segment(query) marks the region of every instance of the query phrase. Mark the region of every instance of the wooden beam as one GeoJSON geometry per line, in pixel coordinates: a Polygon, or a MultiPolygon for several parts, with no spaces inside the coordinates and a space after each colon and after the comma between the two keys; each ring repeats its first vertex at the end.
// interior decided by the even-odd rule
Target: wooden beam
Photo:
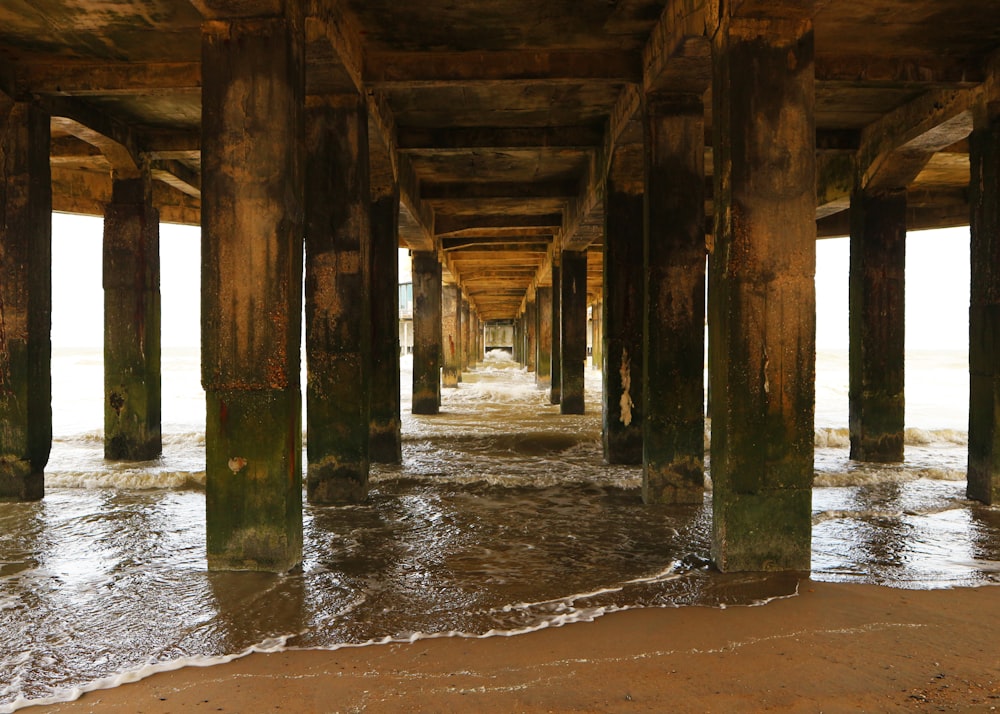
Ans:
{"type": "Polygon", "coordinates": [[[502,214],[498,215],[475,215],[471,216],[449,215],[435,215],[435,236],[467,236],[479,234],[494,235],[502,235],[509,229],[520,229],[541,230],[541,234],[550,234],[561,225],[563,218],[561,214],[519,215],[502,214]]]}
{"type": "Polygon", "coordinates": [[[52,126],[76,137],[100,149],[111,165],[113,170],[118,178],[137,178],[140,174],[140,167],[142,163],[141,151],[133,131],[127,124],[81,101],[62,97],[44,97],[39,99],[39,103],[46,112],[52,116],[52,126]]]}
{"type": "Polygon", "coordinates": [[[817,55],[815,62],[815,81],[827,85],[904,88],[911,87],[935,88],[970,86],[983,82],[985,76],[982,65],[972,58],[943,55],[928,55],[917,57],[846,55],[817,55]]]}
{"type": "Polygon", "coordinates": [[[21,80],[31,93],[38,94],[85,97],[98,95],[105,96],[141,95],[148,96],[186,94],[199,94],[201,87],[201,66],[199,62],[125,62],[61,61],[21,65],[21,80]]]}
{"type": "Polygon", "coordinates": [[[664,9],[643,50],[643,88],[645,92],[704,93],[711,84],[711,43],[705,29],[706,18],[705,0],[671,0],[664,9]]]}
{"type": "Polygon", "coordinates": [[[487,127],[421,128],[401,126],[398,130],[398,147],[401,152],[430,149],[435,150],[488,148],[498,150],[541,147],[590,149],[600,145],[603,139],[604,129],[599,126],[580,125],[575,126],[535,127],[529,128],[487,127]]]}
{"type": "Polygon", "coordinates": [[[178,161],[170,160],[156,160],[150,162],[150,171],[153,179],[160,181],[187,195],[199,198],[201,197],[201,178],[199,172],[178,161]]]}
{"type": "Polygon", "coordinates": [[[411,87],[435,87],[457,82],[466,83],[528,82],[539,81],[546,83],[586,80],[603,80],[617,82],[639,82],[642,72],[641,59],[637,53],[624,51],[592,50],[514,50],[510,51],[426,52],[383,52],[367,54],[364,67],[363,80],[366,85],[387,88],[399,86],[411,87]]]}
{"type": "Polygon", "coordinates": [[[501,199],[564,198],[575,197],[579,185],[575,182],[559,182],[533,183],[518,182],[508,183],[451,182],[445,183],[420,183],[420,197],[424,200],[478,200],[501,199]]]}

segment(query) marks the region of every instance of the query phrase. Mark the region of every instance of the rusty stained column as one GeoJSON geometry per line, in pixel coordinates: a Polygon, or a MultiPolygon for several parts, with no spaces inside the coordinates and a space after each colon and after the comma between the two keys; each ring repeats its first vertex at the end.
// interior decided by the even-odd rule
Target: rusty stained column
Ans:
{"type": "Polygon", "coordinates": [[[469,365],[471,369],[476,369],[481,360],[482,353],[481,344],[481,325],[478,314],[471,304],[469,312],[470,318],[469,365]]]}
{"type": "Polygon", "coordinates": [[[44,494],[44,469],[48,461],[52,436],[51,387],[51,185],[49,159],[50,117],[26,102],[16,102],[0,94],[0,217],[0,348],[0,501],[25,501],[41,499],[44,494]]]}
{"type": "Polygon", "coordinates": [[[991,505],[1000,503],[1000,103],[993,103],[976,111],[974,130],[970,136],[971,274],[970,328],[970,389],[967,497],[991,505]]]}
{"type": "Polygon", "coordinates": [[[815,350],[815,157],[814,38],[810,20],[731,19],[725,19],[715,39],[713,101],[715,180],[715,254],[709,310],[710,343],[713,386],[711,464],[713,484],[713,559],[722,571],[807,570],[810,566],[815,350]]]}
{"type": "Polygon", "coordinates": [[[591,339],[592,348],[591,359],[591,368],[603,369],[603,345],[604,333],[602,325],[603,323],[603,299],[595,303],[592,307],[591,316],[592,314],[591,325],[592,334],[591,339]]]}
{"type": "Polygon", "coordinates": [[[562,368],[562,315],[561,306],[562,302],[561,273],[559,265],[554,256],[551,271],[552,293],[551,306],[552,318],[551,356],[550,367],[550,404],[561,404],[562,368]]]}
{"type": "Polygon", "coordinates": [[[584,373],[586,357],[587,299],[587,251],[562,251],[561,263],[561,355],[560,376],[561,386],[560,413],[565,414],[583,414],[585,410],[584,389],[584,373]]]}
{"type": "Polygon", "coordinates": [[[434,251],[412,251],[412,272],[414,295],[413,321],[414,327],[412,409],[413,414],[437,414],[440,408],[442,319],[442,269],[434,251]]]}
{"type": "Polygon", "coordinates": [[[618,148],[613,157],[606,181],[602,308],[603,334],[603,360],[602,435],[604,459],[608,464],[640,464],[643,455],[643,324],[644,288],[643,251],[644,219],[643,146],[618,148]]]}
{"type": "Polygon", "coordinates": [[[851,197],[850,277],[849,282],[849,409],[850,459],[871,462],[899,462],[903,460],[904,444],[905,273],[906,189],[901,189],[870,194],[856,188],[851,197]]]}
{"type": "Polygon", "coordinates": [[[552,311],[551,307],[552,293],[551,287],[538,287],[536,291],[536,322],[537,347],[536,364],[536,375],[535,379],[536,385],[544,389],[551,389],[552,335],[552,311]]]}
{"type": "Polygon", "coordinates": [[[377,463],[401,463],[400,379],[399,300],[399,240],[398,235],[399,193],[398,184],[373,187],[373,201],[371,207],[370,294],[371,316],[371,388],[369,442],[370,461],[377,463]]]}
{"type": "Polygon", "coordinates": [[[103,255],[104,317],[104,453],[106,459],[142,461],[156,458],[161,452],[161,378],[159,260],[159,216],[152,204],[151,177],[144,171],[144,176],[113,180],[111,202],[107,205],[104,220],[103,255]]]}
{"type": "Polygon", "coordinates": [[[302,562],[302,510],[300,354],[305,147],[303,137],[303,36],[300,18],[279,17],[205,22],[202,26],[202,379],[206,394],[206,492],[208,565],[210,569],[286,571],[302,562]]]}
{"type": "MultiPolygon", "coordinates": [[[[523,365],[522,352],[522,329],[523,315],[515,318],[513,322],[513,335],[512,356],[515,362],[523,365]]],[[[487,334],[493,328],[487,327],[487,334]]]]}
{"type": "Polygon", "coordinates": [[[525,346],[525,365],[529,373],[536,371],[537,343],[537,311],[538,307],[537,302],[536,295],[531,295],[526,303],[524,318],[525,346]]]}
{"type": "Polygon", "coordinates": [[[704,345],[706,264],[705,231],[704,110],[701,96],[647,97],[647,188],[645,265],[646,295],[645,313],[643,498],[646,503],[702,503],[704,488],[704,345]]]}
{"type": "Polygon", "coordinates": [[[461,296],[459,287],[452,283],[445,283],[442,287],[442,388],[457,388],[460,381],[461,347],[461,319],[460,312],[461,296]]]}
{"type": "Polygon", "coordinates": [[[463,295],[461,299],[461,363],[460,382],[461,380],[461,374],[469,370],[471,363],[471,347],[472,331],[471,314],[470,305],[463,295]]]}
{"type": "Polygon", "coordinates": [[[307,497],[310,503],[325,504],[357,503],[365,499],[368,488],[372,354],[371,349],[371,197],[368,151],[367,107],[362,97],[351,94],[309,99],[306,112],[307,146],[305,260],[305,314],[307,373],[307,497]]]}

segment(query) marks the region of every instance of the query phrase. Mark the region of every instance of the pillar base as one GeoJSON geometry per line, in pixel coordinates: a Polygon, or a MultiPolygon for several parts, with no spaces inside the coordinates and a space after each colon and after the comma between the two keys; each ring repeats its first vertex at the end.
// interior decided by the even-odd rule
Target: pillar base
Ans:
{"type": "Polygon", "coordinates": [[[307,498],[309,503],[332,505],[363,502],[368,494],[368,463],[345,463],[332,456],[316,464],[309,464],[307,470],[307,498]]]}
{"type": "Polygon", "coordinates": [[[716,525],[711,557],[721,572],[762,571],[809,571],[811,564],[811,489],[781,489],[749,494],[729,492],[721,494],[717,491],[713,493],[713,518],[716,525]]]}
{"type": "Polygon", "coordinates": [[[13,502],[36,501],[42,499],[44,494],[44,473],[32,473],[31,464],[27,461],[11,458],[0,457],[0,502],[13,502]]]}
{"type": "Polygon", "coordinates": [[[371,463],[396,464],[401,463],[401,429],[399,420],[371,426],[369,434],[369,456],[371,463]]]}
{"type": "Polygon", "coordinates": [[[654,469],[648,466],[644,470],[642,488],[643,502],[647,504],[701,504],[704,499],[704,469],[702,460],[687,458],[654,469]]]}
{"type": "Polygon", "coordinates": [[[206,508],[208,565],[210,570],[247,570],[286,572],[302,563],[301,395],[298,390],[233,390],[207,392],[206,459],[206,508]]]}

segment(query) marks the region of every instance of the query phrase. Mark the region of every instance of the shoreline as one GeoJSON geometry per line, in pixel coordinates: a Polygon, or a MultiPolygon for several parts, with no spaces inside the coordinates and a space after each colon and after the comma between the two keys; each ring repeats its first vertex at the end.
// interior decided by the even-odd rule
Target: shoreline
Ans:
{"type": "Polygon", "coordinates": [[[1000,618],[1000,586],[938,590],[915,590],[802,580],[797,595],[758,606],[637,609],[608,614],[593,621],[548,628],[521,635],[475,639],[449,637],[327,650],[293,650],[254,654],[222,664],[157,673],[137,682],[87,693],[74,702],[25,707],[27,712],[142,712],[146,714],[193,711],[248,712],[498,712],[913,711],[991,711],[1000,709],[1000,651],[995,640],[1000,618]]]}

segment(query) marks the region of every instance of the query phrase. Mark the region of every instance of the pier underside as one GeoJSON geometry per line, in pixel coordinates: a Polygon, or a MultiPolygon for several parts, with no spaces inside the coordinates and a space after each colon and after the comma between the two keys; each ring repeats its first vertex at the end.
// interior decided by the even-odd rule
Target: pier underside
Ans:
{"type": "Polygon", "coordinates": [[[753,0],[494,0],[486,4],[431,0],[414,5],[384,0],[123,0],[114,4],[12,0],[0,14],[0,500],[40,499],[50,439],[50,211],[106,216],[106,450],[109,458],[151,459],[160,449],[158,220],[202,226],[202,374],[206,397],[209,567],[286,570],[302,560],[302,478],[315,504],[354,502],[367,495],[369,463],[400,460],[396,247],[412,252],[414,293],[413,412],[436,415],[443,387],[457,387],[497,334],[566,415],[601,409],[607,462],[643,464],[643,497],[649,503],[699,503],[704,487],[705,324],[709,332],[715,563],[724,570],[808,570],[815,386],[815,240],[851,235],[851,458],[883,462],[902,460],[904,260],[906,230],[972,225],[972,272],[969,496],[990,504],[1000,497],[1000,421],[997,414],[1000,164],[1000,5],[993,0],[806,0],[789,4],[753,0]],[[592,357],[604,371],[604,403],[584,404],[589,309],[592,357]],[[305,330],[308,465],[301,465],[300,343],[305,330]]]}

